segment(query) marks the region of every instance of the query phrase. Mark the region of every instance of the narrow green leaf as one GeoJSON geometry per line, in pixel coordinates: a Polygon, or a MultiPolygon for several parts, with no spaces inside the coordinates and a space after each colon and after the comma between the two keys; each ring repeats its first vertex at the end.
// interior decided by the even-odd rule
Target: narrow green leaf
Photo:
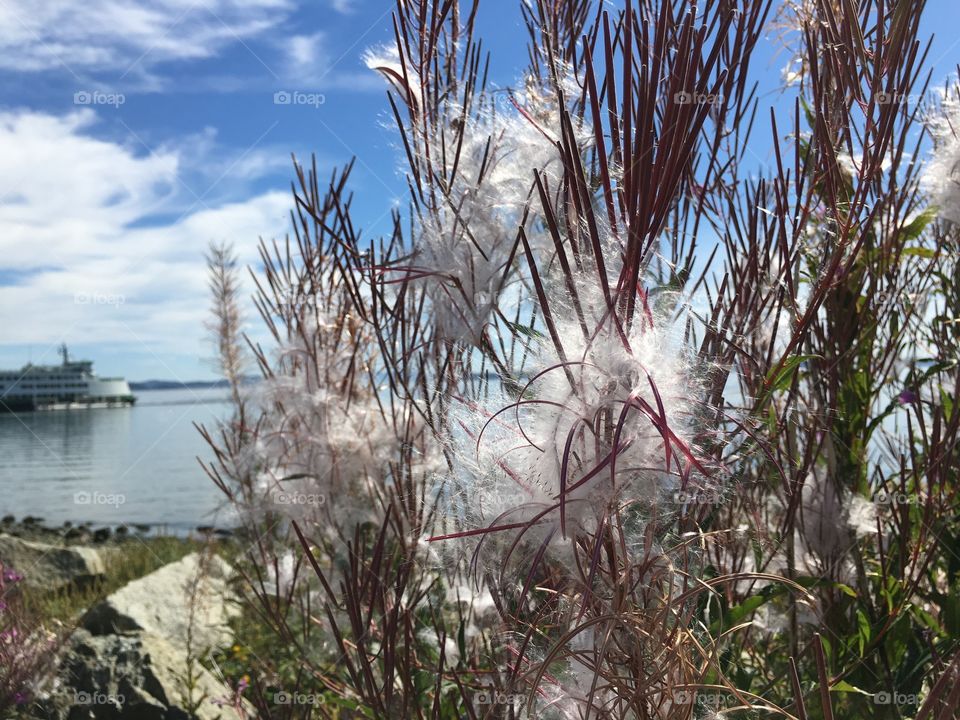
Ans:
{"type": "Polygon", "coordinates": [[[937,215],[939,209],[935,206],[929,206],[912,220],[912,221],[903,228],[903,232],[909,240],[917,238],[937,215]]]}
{"type": "Polygon", "coordinates": [[[717,620],[712,623],[710,627],[711,634],[716,637],[726,629],[735,625],[740,622],[770,600],[786,592],[786,585],[769,585],[763,588],[756,594],[748,598],[741,603],[729,609],[717,620]]]}
{"type": "Polygon", "coordinates": [[[845,693],[855,693],[873,697],[873,694],[855,686],[846,681],[842,680],[830,687],[830,692],[845,693]]]}
{"type": "Polygon", "coordinates": [[[858,631],[858,641],[859,655],[863,657],[864,650],[871,640],[872,634],[869,620],[866,615],[862,610],[858,609],[856,613],[857,617],[858,631]]]}
{"type": "Polygon", "coordinates": [[[523,324],[510,322],[505,323],[514,331],[520,334],[537,339],[541,339],[547,337],[543,333],[529,326],[523,324]]]}
{"type": "Polygon", "coordinates": [[[767,378],[765,384],[769,392],[775,392],[781,390],[786,389],[792,381],[793,375],[800,365],[804,362],[821,356],[810,354],[793,355],[784,363],[775,376],[767,378]]]}

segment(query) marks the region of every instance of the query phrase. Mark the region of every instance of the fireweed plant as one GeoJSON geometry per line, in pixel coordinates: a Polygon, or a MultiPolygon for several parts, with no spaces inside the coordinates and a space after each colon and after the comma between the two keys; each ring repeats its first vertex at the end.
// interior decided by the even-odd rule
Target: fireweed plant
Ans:
{"type": "Polygon", "coordinates": [[[924,2],[869,0],[744,1],[637,0],[623,3],[529,0],[518,8],[530,34],[528,69],[512,86],[495,86],[475,26],[479,2],[412,0],[396,3],[392,43],[367,51],[365,64],[383,78],[410,208],[394,214],[391,236],[366,240],[351,217],[350,164],[323,184],[314,167],[295,166],[291,238],[262,244],[255,301],[274,347],[242,341],[238,271],[228,248],[212,248],[210,258],[216,337],[238,406],[232,423],[203,432],[216,454],[206,470],[236,508],[250,548],[241,563],[249,616],[272,636],[242,692],[261,717],[600,718],[953,718],[960,707],[960,518],[957,513],[960,292],[956,279],[960,212],[960,98],[956,82],[931,95],[926,41],[917,37],[924,2]],[[764,106],[750,63],[759,42],[783,43],[789,59],[775,107],[764,106]],[[769,163],[750,152],[758,123],[770,131],[769,163]],[[254,365],[262,381],[243,384],[244,364],[254,365]],[[299,691],[316,702],[286,702],[299,691]]]}
{"type": "Polygon", "coordinates": [[[0,563],[0,712],[11,713],[17,708],[25,706],[31,701],[38,682],[43,681],[52,668],[55,652],[59,646],[58,637],[42,626],[24,606],[21,587],[24,576],[14,568],[0,563]]]}

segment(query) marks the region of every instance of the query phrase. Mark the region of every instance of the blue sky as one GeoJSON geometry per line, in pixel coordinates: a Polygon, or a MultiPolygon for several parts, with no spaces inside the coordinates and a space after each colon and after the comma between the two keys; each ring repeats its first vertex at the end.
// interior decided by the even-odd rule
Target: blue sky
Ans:
{"type": "MultiPolygon", "coordinates": [[[[405,188],[396,171],[395,135],[390,129],[383,83],[361,63],[363,50],[392,38],[390,15],[394,0],[0,0],[0,368],[18,367],[27,361],[56,362],[56,346],[66,340],[75,355],[94,360],[99,372],[131,378],[200,379],[213,377],[212,350],[204,332],[207,302],[202,254],[210,240],[232,240],[244,261],[254,262],[258,237],[283,237],[288,223],[291,152],[306,160],[313,151],[325,173],[358,155],[353,181],[355,218],[369,235],[386,231],[390,208],[405,201],[405,188]],[[276,104],[279,92],[296,93],[301,104],[276,104]]],[[[492,78],[502,86],[516,80],[527,58],[518,4],[510,0],[488,0],[480,6],[479,31],[493,55],[492,78]]],[[[935,79],[943,79],[960,59],[955,31],[934,42],[935,79]]],[[[957,26],[960,15],[954,0],[931,0],[926,22],[927,32],[957,26]]],[[[785,61],[768,41],[755,58],[754,73],[771,88],[785,61]]],[[[766,163],[769,144],[757,139],[756,159],[766,163]]],[[[778,104],[778,95],[767,93],[761,105],[778,104]]]]}

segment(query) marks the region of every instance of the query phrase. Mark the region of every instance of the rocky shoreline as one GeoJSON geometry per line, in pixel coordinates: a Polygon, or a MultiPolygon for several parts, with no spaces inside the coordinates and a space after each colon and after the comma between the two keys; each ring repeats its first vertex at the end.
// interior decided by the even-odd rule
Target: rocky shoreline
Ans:
{"type": "Polygon", "coordinates": [[[230,646],[233,637],[229,622],[240,610],[230,583],[235,571],[218,553],[225,533],[199,532],[211,542],[190,542],[188,554],[121,585],[104,596],[100,590],[124,560],[124,553],[158,539],[149,537],[149,527],[125,532],[87,526],[45,527],[38,518],[0,520],[0,562],[6,568],[15,568],[22,579],[23,591],[38,599],[72,593],[82,598],[95,598],[71,617],[54,617],[60,641],[51,677],[32,691],[16,717],[50,720],[78,720],[82,718],[144,718],[148,720],[239,718],[229,687],[211,673],[204,662],[216,649],[230,646]]]}
{"type": "MultiPolygon", "coordinates": [[[[42,517],[26,516],[18,520],[14,515],[5,515],[0,520],[0,533],[6,534],[24,539],[55,544],[72,545],[97,545],[126,542],[131,539],[180,534],[171,532],[164,525],[124,524],[112,526],[88,522],[73,523],[68,521],[57,527],[47,525],[42,517]]],[[[211,526],[197,526],[191,533],[202,537],[213,536],[220,538],[232,537],[233,531],[228,528],[219,528],[211,526]]]]}

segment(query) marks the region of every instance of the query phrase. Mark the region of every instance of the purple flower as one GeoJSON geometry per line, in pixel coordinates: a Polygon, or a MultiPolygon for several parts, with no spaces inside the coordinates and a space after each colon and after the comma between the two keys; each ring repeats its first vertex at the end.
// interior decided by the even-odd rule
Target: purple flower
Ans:
{"type": "Polygon", "coordinates": [[[20,581],[25,577],[19,573],[15,570],[11,568],[3,569],[3,581],[8,582],[15,583],[20,581]]]}
{"type": "Polygon", "coordinates": [[[905,388],[898,396],[898,401],[901,405],[905,405],[912,404],[917,402],[919,398],[917,394],[911,390],[905,388]]]}

